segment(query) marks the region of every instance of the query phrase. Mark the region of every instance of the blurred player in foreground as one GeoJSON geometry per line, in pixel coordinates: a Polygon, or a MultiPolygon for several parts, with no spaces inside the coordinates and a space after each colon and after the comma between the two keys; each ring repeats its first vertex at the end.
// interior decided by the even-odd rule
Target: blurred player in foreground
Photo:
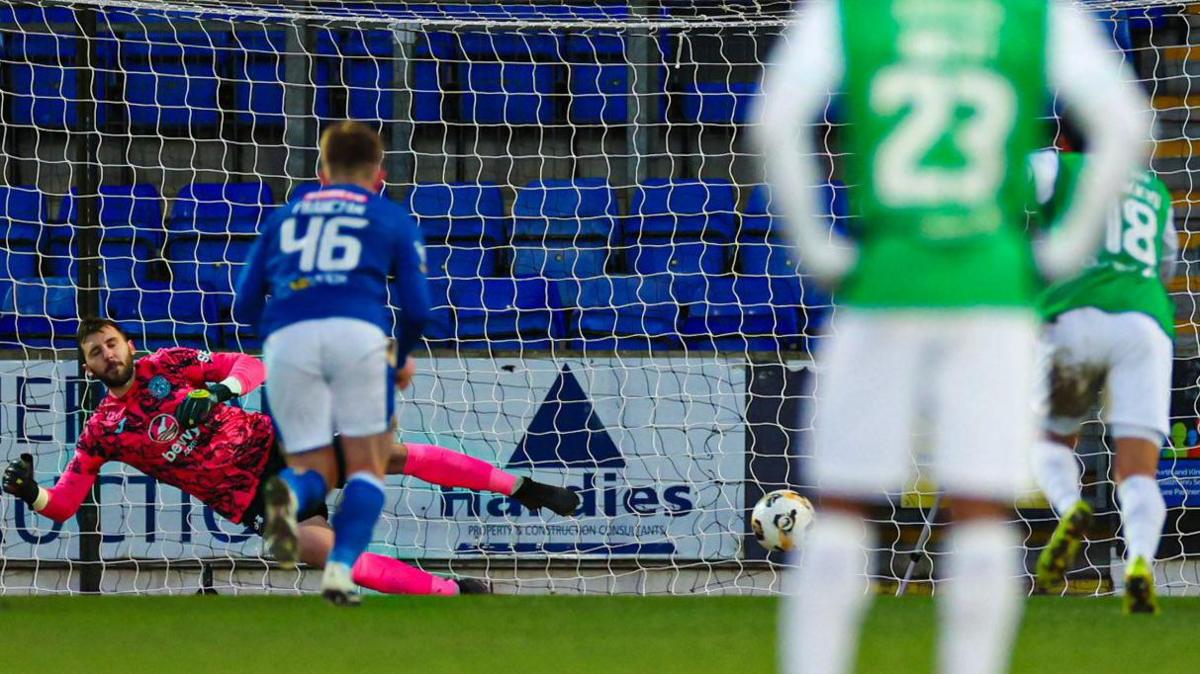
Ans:
{"type": "MultiPolygon", "coordinates": [[[[1164,183],[1150,170],[1132,172],[1119,200],[1106,215],[1107,232],[1096,259],[1077,277],[1052,285],[1039,297],[1039,308],[1046,323],[1045,337],[1051,352],[1050,406],[1045,438],[1037,445],[1034,474],[1061,520],[1037,565],[1037,582],[1042,591],[1061,591],[1065,572],[1074,565],[1093,517],[1091,508],[1081,497],[1079,464],[1073,452],[1080,425],[1096,404],[1102,387],[1109,391],[1104,416],[1116,445],[1115,470],[1126,549],[1125,606],[1126,613],[1158,613],[1152,568],[1167,510],[1156,477],[1160,449],[1168,433],[1175,308],[1164,283],[1174,275],[1178,246],[1170,194],[1164,183]]],[[[1030,161],[1043,220],[1052,221],[1064,208],[1090,156],[1082,153],[1045,151],[1035,154],[1030,161]]]]}
{"type": "MultiPolygon", "coordinates": [[[[51,489],[36,484],[32,456],[26,455],[9,463],[3,475],[3,488],[46,517],[62,522],[75,514],[94,483],[104,462],[123,462],[204,502],[225,518],[262,534],[264,509],[262,482],[285,468],[270,416],[223,403],[251,392],[263,382],[265,373],[262,363],[249,355],[170,348],[134,360],[135,345],[116,323],[105,319],[81,320],[78,341],[86,373],[108,386],[108,393],[86,424],[65,472],[51,489]]],[[[545,506],[561,514],[571,514],[578,499],[572,492],[511,475],[474,458],[434,445],[394,444],[387,465],[388,473],[409,475],[434,484],[510,494],[532,511],[545,506]]],[[[384,593],[448,595],[487,591],[486,584],[471,579],[447,580],[382,555],[365,553],[352,569],[355,583],[384,593]]],[[[299,527],[299,557],[309,564],[322,567],[334,541],[322,503],[314,504],[299,527]]]]}
{"type": "Polygon", "coordinates": [[[821,509],[806,540],[800,571],[782,605],[782,665],[787,672],[843,672],[851,670],[866,600],[873,536],[863,521],[868,505],[904,488],[909,476],[915,419],[921,411],[933,422],[933,475],[952,503],[953,518],[940,596],[939,670],[947,673],[1004,671],[1021,612],[1022,541],[1007,521],[1015,495],[1028,484],[1027,451],[1035,437],[1034,397],[1037,320],[1032,307],[1041,274],[1055,279],[1074,273],[1097,245],[1107,198],[1115,195],[1148,142],[1144,97],[1127,85],[1095,26],[1068,5],[1038,0],[813,0],[806,3],[766,79],[757,141],[790,233],[808,270],[836,291],[839,308],[818,361],[814,453],[808,474],[821,496],[821,509]],[[1040,120],[1057,88],[1089,139],[1096,158],[1080,178],[1072,206],[1050,236],[1033,247],[1026,232],[1027,157],[1043,143],[1040,120]],[[850,240],[813,215],[821,177],[809,126],[838,90],[845,123],[838,152],[861,224],[850,240]]]}
{"type": "Polygon", "coordinates": [[[322,595],[334,605],[357,605],[351,569],[370,542],[385,499],[383,477],[394,432],[395,390],[406,387],[414,370],[407,354],[420,338],[430,305],[425,273],[423,239],[414,221],[397,205],[379,194],[384,182],[382,141],[376,132],[357,122],[341,122],[327,129],[320,140],[321,189],[285,205],[268,219],[250,255],[236,292],[235,316],[260,328],[270,380],[267,397],[287,453],[289,468],[265,484],[267,519],[265,539],[275,557],[285,563],[295,558],[297,514],[322,501],[337,482],[333,435],[340,432],[347,474],[340,507],[333,518],[334,542],[322,579],[322,595]],[[395,340],[389,294],[398,307],[395,340]]]}

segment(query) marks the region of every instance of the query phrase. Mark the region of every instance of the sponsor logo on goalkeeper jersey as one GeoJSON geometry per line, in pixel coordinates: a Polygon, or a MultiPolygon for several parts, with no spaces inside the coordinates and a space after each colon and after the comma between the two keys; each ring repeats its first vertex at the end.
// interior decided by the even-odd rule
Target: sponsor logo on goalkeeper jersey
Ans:
{"type": "MultiPolygon", "coordinates": [[[[633,515],[678,517],[692,512],[696,506],[693,485],[686,483],[668,484],[649,475],[642,478],[629,475],[626,461],[578,380],[568,366],[564,366],[505,466],[521,474],[544,469],[568,475],[567,487],[579,493],[582,502],[576,515],[580,517],[633,515]]],[[[509,497],[462,491],[443,491],[441,509],[442,517],[454,517],[466,514],[516,517],[531,514],[517,502],[509,497]]]]}

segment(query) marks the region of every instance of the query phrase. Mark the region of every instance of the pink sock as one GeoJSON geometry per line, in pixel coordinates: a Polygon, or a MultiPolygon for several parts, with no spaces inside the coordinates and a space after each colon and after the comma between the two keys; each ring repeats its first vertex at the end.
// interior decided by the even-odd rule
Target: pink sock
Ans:
{"type": "Polygon", "coordinates": [[[489,491],[511,496],[516,486],[517,477],[478,459],[440,446],[425,444],[405,443],[407,458],[404,465],[403,473],[433,484],[448,487],[461,487],[477,491],[489,491]]]}
{"type": "Polygon", "coordinates": [[[352,570],[352,578],[355,583],[366,588],[389,594],[428,595],[457,595],[459,591],[457,583],[452,580],[433,575],[396,559],[368,552],[361,555],[352,570]]]}

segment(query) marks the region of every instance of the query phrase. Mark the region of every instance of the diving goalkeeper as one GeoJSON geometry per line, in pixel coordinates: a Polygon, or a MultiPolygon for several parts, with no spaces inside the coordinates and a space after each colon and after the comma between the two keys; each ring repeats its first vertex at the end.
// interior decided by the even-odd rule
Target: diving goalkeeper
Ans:
{"type": "MultiPolygon", "coordinates": [[[[120,461],[199,499],[231,522],[243,525],[261,535],[264,511],[261,487],[264,481],[286,467],[270,416],[223,403],[251,392],[265,381],[265,368],[258,359],[244,354],[207,352],[188,348],[167,348],[134,360],[135,345],[120,326],[111,320],[92,318],[82,320],[77,337],[86,372],[108,386],[108,394],[88,420],[68,467],[53,487],[45,488],[35,483],[32,456],[25,455],[9,463],[2,476],[3,490],[23,500],[39,513],[56,521],[65,521],[77,511],[106,461],[120,461]]],[[[532,511],[545,507],[561,515],[573,515],[580,498],[572,491],[510,474],[469,456],[433,445],[396,443],[388,462],[387,473],[409,475],[437,485],[509,494],[532,511]]],[[[360,586],[385,593],[446,595],[487,592],[487,584],[473,579],[444,579],[383,555],[364,553],[352,569],[353,581],[360,586]]],[[[309,565],[322,566],[334,541],[323,502],[313,512],[301,513],[298,556],[309,565]]]]}

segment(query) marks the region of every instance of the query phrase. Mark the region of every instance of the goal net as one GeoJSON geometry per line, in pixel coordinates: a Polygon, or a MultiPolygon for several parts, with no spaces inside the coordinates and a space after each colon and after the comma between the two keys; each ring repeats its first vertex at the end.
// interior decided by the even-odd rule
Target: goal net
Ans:
{"type": "MultiPolygon", "coordinates": [[[[784,560],[758,548],[749,530],[748,511],[766,490],[807,487],[802,466],[812,388],[809,354],[833,310],[828,294],[796,272],[746,136],[749,115],[770,50],[792,21],[792,1],[317,2],[182,1],[53,3],[0,2],[0,140],[4,170],[0,196],[0,459],[31,452],[43,487],[60,475],[100,390],[80,374],[73,338],[80,315],[118,319],[144,353],[167,345],[258,353],[259,336],[230,318],[233,284],[258,229],[271,210],[315,185],[318,135],[327,123],[351,117],[376,127],[386,140],[387,193],[415,215],[426,238],[435,312],[417,354],[420,372],[399,406],[402,439],[448,446],[521,474],[579,490],[583,504],[575,519],[532,514],[505,496],[442,488],[395,475],[388,480],[388,502],[371,548],[440,573],[487,576],[508,592],[732,593],[777,591],[784,560]]],[[[0,504],[0,592],[264,592],[312,588],[312,574],[281,571],[262,555],[259,540],[182,493],[115,461],[105,466],[93,498],[76,518],[57,526],[8,496],[0,504]]],[[[1175,192],[1177,221],[1186,230],[1191,202],[1191,76],[1195,68],[1193,7],[1149,2],[1089,3],[1153,98],[1160,131],[1155,167],[1175,192]]],[[[1180,307],[1171,440],[1159,475],[1171,509],[1161,554],[1165,588],[1198,592],[1196,506],[1200,505],[1196,340],[1187,264],[1172,288],[1180,307]]],[[[1072,589],[1109,593],[1121,553],[1103,426],[1095,422],[1080,449],[1086,496],[1101,516],[1072,589]]],[[[898,582],[937,495],[916,461],[912,487],[886,499],[874,574],[882,586],[898,582]]],[[[852,216],[837,171],[837,117],[818,126],[830,167],[822,208],[840,227],[852,216]]],[[[1031,556],[1043,545],[1054,523],[1045,503],[1033,495],[1017,509],[1031,556]]],[[[919,589],[937,574],[942,524],[937,518],[915,574],[919,589]]],[[[261,391],[241,402],[260,408],[261,391]]]]}

